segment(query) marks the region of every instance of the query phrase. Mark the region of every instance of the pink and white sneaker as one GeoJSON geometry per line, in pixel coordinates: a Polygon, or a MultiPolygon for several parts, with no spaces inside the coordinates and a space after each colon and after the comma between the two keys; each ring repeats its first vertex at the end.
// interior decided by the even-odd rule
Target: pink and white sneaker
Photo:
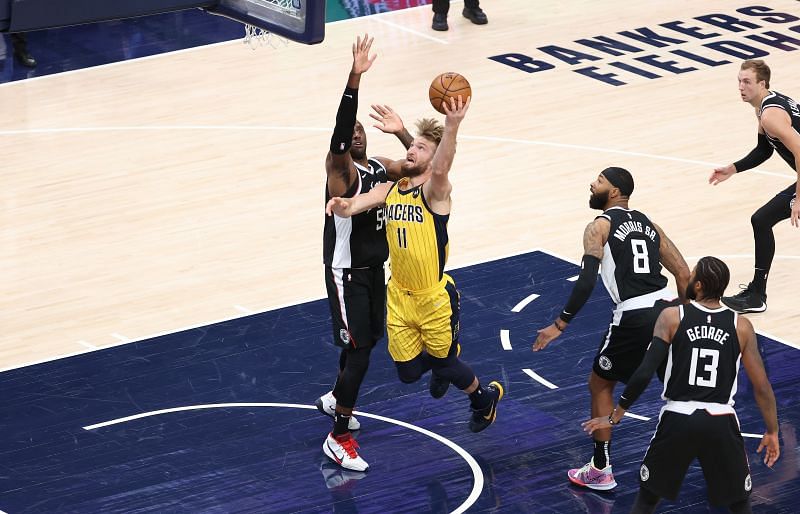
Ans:
{"type": "Polygon", "coordinates": [[[610,490],[616,487],[617,484],[613,476],[611,464],[601,470],[594,467],[593,458],[590,462],[578,469],[570,469],[568,472],[568,477],[571,482],[577,485],[589,488],[595,490],[610,490]]]}
{"type": "Polygon", "coordinates": [[[330,432],[322,446],[325,455],[342,467],[354,471],[367,471],[369,466],[358,454],[359,445],[349,432],[343,435],[335,436],[330,432]]]}

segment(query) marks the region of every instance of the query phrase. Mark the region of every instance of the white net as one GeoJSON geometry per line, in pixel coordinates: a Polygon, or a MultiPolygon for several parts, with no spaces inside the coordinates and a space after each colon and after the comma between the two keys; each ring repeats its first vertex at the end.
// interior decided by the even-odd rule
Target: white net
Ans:
{"type": "MultiPolygon", "coordinates": [[[[244,45],[248,45],[254,50],[260,47],[268,46],[275,49],[288,45],[289,39],[274,34],[267,30],[250,24],[245,24],[245,35],[243,41],[244,45]]],[[[247,3],[251,5],[251,8],[257,6],[286,15],[290,16],[294,18],[299,16],[301,7],[299,0],[247,0],[247,3]]]]}
{"type": "Polygon", "coordinates": [[[243,41],[244,44],[250,46],[254,50],[260,47],[268,46],[275,49],[288,45],[289,40],[285,38],[272,33],[264,29],[249,24],[245,24],[245,35],[243,41]]]}

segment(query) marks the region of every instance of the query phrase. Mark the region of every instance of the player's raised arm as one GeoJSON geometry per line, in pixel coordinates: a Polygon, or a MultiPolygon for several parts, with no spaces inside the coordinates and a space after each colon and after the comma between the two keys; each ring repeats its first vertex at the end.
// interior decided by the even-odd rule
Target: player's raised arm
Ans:
{"type": "MultiPolygon", "coordinates": [[[[392,108],[387,105],[371,105],[374,112],[369,115],[377,122],[372,126],[386,133],[394,134],[407,150],[411,145],[414,139],[405,127],[401,118],[392,108]]],[[[405,176],[403,172],[402,164],[405,160],[394,160],[383,157],[377,156],[374,158],[381,162],[387,171],[388,180],[396,181],[405,176]]]]}
{"type": "Polygon", "coordinates": [[[373,40],[366,33],[363,39],[358,37],[352,48],[353,60],[346,87],[342,96],[336,118],[336,122],[328,153],[326,159],[326,169],[329,193],[334,196],[344,194],[355,179],[356,171],[350,152],[356,119],[358,103],[358,91],[361,75],[369,69],[377,56],[369,54],[373,40]]]}
{"type": "Polygon", "coordinates": [[[340,217],[350,217],[375,207],[381,206],[385,203],[386,197],[393,183],[389,182],[385,182],[377,185],[367,193],[359,194],[351,198],[347,198],[335,197],[330,199],[326,205],[326,214],[331,215],[335,214],[340,217]]]}
{"type": "Polygon", "coordinates": [[[443,201],[448,200],[452,187],[448,177],[455,154],[457,133],[461,122],[465,116],[471,101],[470,96],[465,99],[459,96],[457,100],[451,98],[449,103],[445,101],[442,104],[446,114],[444,132],[435,152],[431,164],[432,171],[430,193],[431,198],[436,201],[443,201]]]}
{"type": "Polygon", "coordinates": [[[583,235],[584,254],[581,264],[581,271],[567,303],[558,318],[550,325],[539,331],[532,348],[534,352],[544,349],[551,342],[561,335],[569,323],[590,297],[596,283],[599,269],[604,252],[603,248],[608,238],[611,226],[609,220],[601,217],[596,219],[587,225],[583,235]]]}

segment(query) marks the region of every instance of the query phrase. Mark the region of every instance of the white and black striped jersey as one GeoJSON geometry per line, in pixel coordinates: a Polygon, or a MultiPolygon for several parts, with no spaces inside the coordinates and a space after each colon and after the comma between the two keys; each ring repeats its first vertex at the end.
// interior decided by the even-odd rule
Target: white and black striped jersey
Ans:
{"type": "Polygon", "coordinates": [[[740,343],[737,334],[737,313],[723,306],[716,309],[710,309],[694,302],[679,306],[680,314],[680,323],[670,345],[666,368],[662,398],[676,402],[701,402],[733,406],[741,355],[740,343]]]}
{"type": "MultiPolygon", "coordinates": [[[[323,240],[323,256],[324,264],[336,268],[361,268],[383,264],[388,257],[388,246],[385,233],[385,217],[384,210],[381,206],[347,218],[342,218],[335,215],[325,217],[323,240]]],[[[380,161],[370,157],[368,169],[354,162],[358,173],[358,178],[342,197],[349,197],[368,192],[378,184],[387,182],[387,171],[380,161]]],[[[325,194],[326,205],[331,198],[326,183],[325,194]]]]}
{"type": "MultiPolygon", "coordinates": [[[[800,133],[800,108],[797,103],[791,98],[785,95],[771,91],[762,101],[759,113],[759,119],[764,111],[769,108],[779,108],[785,111],[789,115],[792,126],[796,132],[800,133]]],[[[770,143],[777,151],[782,158],[794,169],[796,163],[794,154],[777,138],[767,133],[767,137],[770,143]]]]}
{"type": "Polygon", "coordinates": [[[657,292],[665,288],[669,281],[661,274],[660,251],[660,237],[652,222],[641,212],[613,206],[598,217],[607,218],[611,224],[609,236],[605,245],[601,266],[601,278],[612,299],[618,306],[627,300],[657,292]]]}

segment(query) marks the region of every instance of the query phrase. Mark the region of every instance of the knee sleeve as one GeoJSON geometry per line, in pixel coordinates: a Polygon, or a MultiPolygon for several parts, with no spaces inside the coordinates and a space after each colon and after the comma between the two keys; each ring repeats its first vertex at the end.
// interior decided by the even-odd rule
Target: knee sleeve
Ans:
{"type": "Polygon", "coordinates": [[[432,369],[438,376],[449,381],[459,389],[464,390],[468,388],[474,381],[475,375],[470,366],[456,357],[453,351],[446,358],[440,359],[431,357],[432,369]]]}
{"type": "Polygon", "coordinates": [[[396,366],[399,378],[401,382],[409,384],[417,381],[426,370],[426,366],[424,366],[422,355],[419,355],[410,361],[402,362],[396,362],[396,366]]]}
{"type": "Polygon", "coordinates": [[[359,389],[368,369],[371,347],[361,348],[344,350],[345,360],[344,367],[337,381],[334,393],[338,405],[348,408],[353,408],[357,398],[359,389]]]}

